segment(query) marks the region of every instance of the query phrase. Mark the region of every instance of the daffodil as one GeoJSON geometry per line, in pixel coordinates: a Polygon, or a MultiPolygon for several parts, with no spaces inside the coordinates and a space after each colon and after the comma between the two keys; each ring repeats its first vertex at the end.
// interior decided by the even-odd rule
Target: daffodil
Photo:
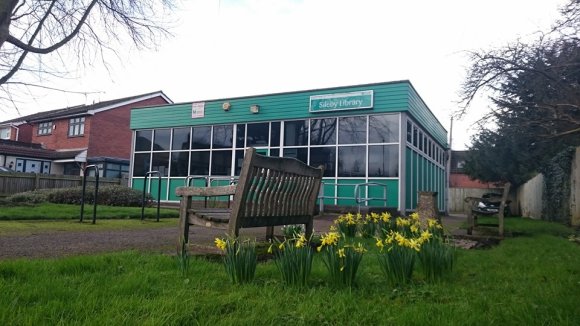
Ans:
{"type": "Polygon", "coordinates": [[[345,250],[344,248],[340,248],[338,251],[338,254],[339,258],[344,258],[346,257],[345,250]]]}
{"type": "Polygon", "coordinates": [[[388,212],[384,212],[382,213],[381,214],[381,218],[383,221],[384,222],[388,222],[391,218],[391,214],[388,212]]]}
{"type": "Polygon", "coordinates": [[[227,244],[227,242],[222,239],[218,238],[216,238],[215,241],[214,241],[217,248],[223,251],[225,251],[227,244]]]}

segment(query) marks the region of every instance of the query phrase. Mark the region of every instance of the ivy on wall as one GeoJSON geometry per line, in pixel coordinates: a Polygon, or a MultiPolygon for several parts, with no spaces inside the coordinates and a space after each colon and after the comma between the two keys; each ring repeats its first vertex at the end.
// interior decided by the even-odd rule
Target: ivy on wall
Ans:
{"type": "Polygon", "coordinates": [[[570,202],[571,186],[570,182],[571,176],[572,161],[576,152],[574,147],[570,147],[556,155],[543,167],[541,172],[544,176],[544,182],[542,210],[542,217],[544,220],[555,221],[568,222],[570,217],[570,202]]]}

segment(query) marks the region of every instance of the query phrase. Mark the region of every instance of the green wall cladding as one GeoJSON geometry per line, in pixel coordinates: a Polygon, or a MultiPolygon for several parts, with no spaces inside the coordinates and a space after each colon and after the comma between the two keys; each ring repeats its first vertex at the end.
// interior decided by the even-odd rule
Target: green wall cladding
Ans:
{"type": "Polygon", "coordinates": [[[205,102],[205,114],[203,118],[191,119],[191,106],[192,102],[135,109],[131,110],[131,129],[167,128],[173,127],[269,121],[319,117],[356,115],[374,113],[407,112],[421,125],[442,145],[446,148],[446,131],[421,99],[409,81],[392,82],[293,92],[224,99],[209,100],[200,102],[205,102]],[[309,96],[359,91],[374,90],[374,108],[316,113],[309,113],[309,96]],[[259,105],[259,113],[255,114],[251,113],[249,107],[253,105],[259,105]],[[221,105],[227,101],[232,105],[228,112],[223,110],[221,105]]]}

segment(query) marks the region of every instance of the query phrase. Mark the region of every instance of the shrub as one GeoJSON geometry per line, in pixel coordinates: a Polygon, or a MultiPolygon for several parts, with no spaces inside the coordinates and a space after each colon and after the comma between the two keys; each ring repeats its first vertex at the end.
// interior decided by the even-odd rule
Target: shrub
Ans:
{"type": "Polygon", "coordinates": [[[39,190],[31,191],[19,193],[13,195],[6,198],[6,202],[14,204],[36,204],[48,201],[47,200],[48,195],[52,189],[41,189],[39,190]]]}
{"type": "MultiPolygon", "coordinates": [[[[6,199],[13,203],[31,203],[35,204],[43,202],[48,202],[58,204],[71,204],[78,205],[81,203],[82,191],[82,187],[74,187],[70,188],[44,189],[16,194],[6,199]]],[[[142,195],[141,191],[124,186],[116,185],[107,185],[99,188],[98,201],[98,205],[121,206],[131,206],[136,207],[141,206],[142,195]]],[[[94,203],[94,187],[87,187],[85,191],[85,203],[90,204],[94,203]]],[[[152,200],[151,194],[147,193],[144,199],[148,205],[152,200]]]]}

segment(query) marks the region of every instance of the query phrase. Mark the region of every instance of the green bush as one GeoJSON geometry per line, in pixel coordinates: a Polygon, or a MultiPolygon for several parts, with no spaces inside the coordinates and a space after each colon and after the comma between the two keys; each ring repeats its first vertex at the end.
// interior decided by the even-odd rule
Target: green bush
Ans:
{"type": "Polygon", "coordinates": [[[6,198],[6,203],[19,204],[36,204],[49,201],[47,198],[52,189],[41,189],[39,190],[31,191],[19,193],[13,195],[6,198]]]}
{"type": "MultiPolygon", "coordinates": [[[[7,201],[14,203],[28,203],[35,204],[43,202],[48,202],[58,204],[80,204],[82,195],[82,187],[75,187],[71,188],[45,189],[16,194],[7,198],[7,201]]],[[[110,185],[99,188],[98,197],[98,205],[121,206],[130,206],[134,207],[141,206],[142,192],[138,190],[118,185],[110,185]]],[[[94,203],[94,187],[87,187],[85,193],[85,203],[90,204],[94,203]]],[[[153,199],[148,192],[145,197],[146,203],[149,205],[153,199]]]]}

